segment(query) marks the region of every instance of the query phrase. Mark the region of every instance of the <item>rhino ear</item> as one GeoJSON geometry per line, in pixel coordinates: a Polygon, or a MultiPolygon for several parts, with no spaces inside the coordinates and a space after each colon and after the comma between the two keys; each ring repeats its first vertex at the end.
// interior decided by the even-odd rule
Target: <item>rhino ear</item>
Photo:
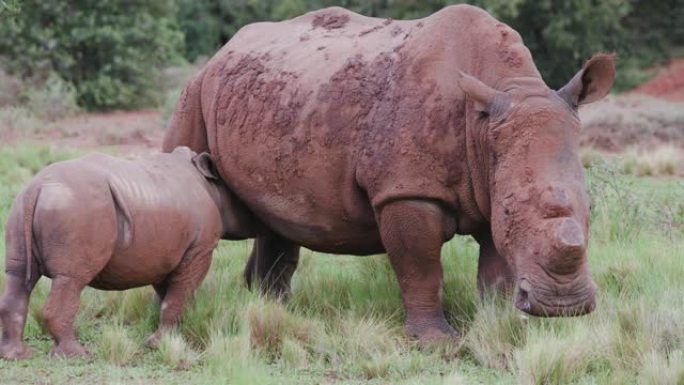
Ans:
{"type": "Polygon", "coordinates": [[[583,68],[563,87],[557,92],[567,103],[573,107],[594,102],[602,98],[610,92],[615,76],[615,55],[611,54],[596,54],[584,64],[583,68]]]}
{"type": "Polygon", "coordinates": [[[494,119],[498,118],[506,112],[510,106],[511,99],[507,93],[493,89],[477,79],[460,71],[458,72],[458,84],[468,98],[474,101],[474,107],[478,112],[483,113],[494,119]]]}
{"type": "Polygon", "coordinates": [[[210,154],[205,152],[192,157],[192,163],[205,178],[215,180],[219,180],[219,175],[214,162],[210,154]]]}

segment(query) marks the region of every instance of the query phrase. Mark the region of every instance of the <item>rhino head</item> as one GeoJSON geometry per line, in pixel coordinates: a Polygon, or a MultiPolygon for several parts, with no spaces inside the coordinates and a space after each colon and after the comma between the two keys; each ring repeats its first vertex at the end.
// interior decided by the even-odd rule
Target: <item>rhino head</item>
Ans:
{"type": "Polygon", "coordinates": [[[482,212],[490,218],[492,234],[497,251],[506,258],[513,270],[517,287],[514,298],[516,307],[530,314],[544,316],[566,316],[586,314],[594,310],[596,288],[588,268],[587,255],[590,199],[586,191],[583,168],[578,153],[579,147],[580,123],[577,113],[578,106],[598,100],[609,92],[615,76],[614,56],[601,54],[593,56],[567,85],[557,91],[550,89],[539,77],[517,78],[501,81],[492,88],[472,77],[461,73],[459,82],[469,101],[466,111],[469,163],[476,163],[480,182],[474,184],[482,212]]]}

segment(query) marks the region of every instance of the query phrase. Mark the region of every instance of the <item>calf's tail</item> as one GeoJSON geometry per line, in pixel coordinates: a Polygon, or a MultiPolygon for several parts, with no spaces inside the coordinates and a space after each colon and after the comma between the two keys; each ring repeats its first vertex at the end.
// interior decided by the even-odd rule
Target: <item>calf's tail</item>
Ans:
{"type": "Polygon", "coordinates": [[[23,214],[23,231],[24,235],[26,272],[25,281],[28,284],[31,280],[32,276],[33,254],[33,221],[35,210],[40,192],[40,186],[30,186],[24,195],[23,200],[24,211],[23,214]]]}

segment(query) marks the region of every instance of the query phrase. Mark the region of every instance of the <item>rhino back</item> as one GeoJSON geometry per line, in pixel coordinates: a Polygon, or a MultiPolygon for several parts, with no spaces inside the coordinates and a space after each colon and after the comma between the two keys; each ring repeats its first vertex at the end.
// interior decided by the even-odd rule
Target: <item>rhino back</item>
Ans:
{"type": "Polygon", "coordinates": [[[205,182],[189,160],[172,154],[158,154],[135,160],[125,160],[109,157],[101,159],[101,164],[106,171],[108,184],[120,212],[125,210],[130,217],[132,233],[125,245],[142,243],[162,254],[165,249],[186,246],[202,231],[209,229],[217,232],[216,226],[218,222],[218,209],[205,187],[205,182]]]}
{"type": "Polygon", "coordinates": [[[162,154],[138,160],[124,160],[104,155],[93,155],[51,166],[38,175],[35,181],[41,188],[34,224],[49,262],[48,270],[52,274],[60,274],[60,270],[71,269],[74,264],[81,265],[85,270],[95,269],[99,274],[90,284],[101,289],[124,289],[157,282],[177,266],[194,241],[214,242],[218,239],[219,223],[217,208],[202,185],[202,180],[189,161],[170,154],[162,154]]]}

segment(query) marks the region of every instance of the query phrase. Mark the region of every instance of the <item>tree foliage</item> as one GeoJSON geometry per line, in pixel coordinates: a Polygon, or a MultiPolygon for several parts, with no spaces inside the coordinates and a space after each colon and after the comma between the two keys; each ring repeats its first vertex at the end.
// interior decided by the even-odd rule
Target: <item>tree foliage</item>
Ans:
{"type": "MultiPolygon", "coordinates": [[[[634,78],[635,69],[666,58],[674,45],[684,46],[684,0],[471,0],[465,1],[485,9],[520,32],[545,80],[553,87],[562,86],[580,67],[595,52],[616,52],[619,58],[618,88],[628,88],[641,78],[634,78]]],[[[405,19],[424,17],[448,5],[465,2],[457,0],[267,0],[207,0],[199,2],[181,0],[180,15],[186,36],[187,57],[192,60],[200,55],[210,55],[223,44],[242,26],[254,21],[286,19],[319,8],[336,5],[369,16],[405,19]],[[195,33],[200,29],[211,25],[211,33],[195,33]]]]}
{"type": "Polygon", "coordinates": [[[60,0],[43,1],[39,0],[25,0],[20,5],[21,9],[12,17],[12,22],[0,24],[0,53],[4,58],[4,65],[11,71],[27,77],[46,76],[53,71],[76,87],[79,104],[90,109],[102,109],[136,107],[155,104],[158,93],[158,71],[179,55],[182,44],[182,34],[177,25],[177,8],[174,0],[159,0],[140,2],[109,0],[82,0],[78,1],[60,0]]]}
{"type": "Polygon", "coordinates": [[[623,53],[626,48],[626,30],[621,21],[631,11],[630,0],[570,0],[566,1],[552,0],[536,0],[532,1],[519,1],[516,7],[499,16],[522,35],[525,43],[531,51],[539,69],[549,86],[556,88],[563,86],[592,54],[599,52],[612,52],[623,53]]]}
{"type": "MultiPolygon", "coordinates": [[[[92,109],[127,108],[153,104],[163,91],[159,82],[160,70],[183,57],[191,62],[202,56],[211,56],[244,25],[258,21],[287,19],[309,11],[335,5],[369,16],[408,19],[424,17],[448,5],[463,2],[458,0],[152,0],[143,2],[120,0],[0,0],[0,57],[6,70],[27,77],[39,75],[47,78],[51,71],[75,87],[80,105],[92,109]]],[[[684,0],[466,0],[472,4],[480,6],[521,33],[547,83],[554,88],[564,84],[591,54],[598,52],[617,52],[619,59],[617,88],[628,88],[644,78],[640,68],[663,60],[684,46],[684,0]]]]}

